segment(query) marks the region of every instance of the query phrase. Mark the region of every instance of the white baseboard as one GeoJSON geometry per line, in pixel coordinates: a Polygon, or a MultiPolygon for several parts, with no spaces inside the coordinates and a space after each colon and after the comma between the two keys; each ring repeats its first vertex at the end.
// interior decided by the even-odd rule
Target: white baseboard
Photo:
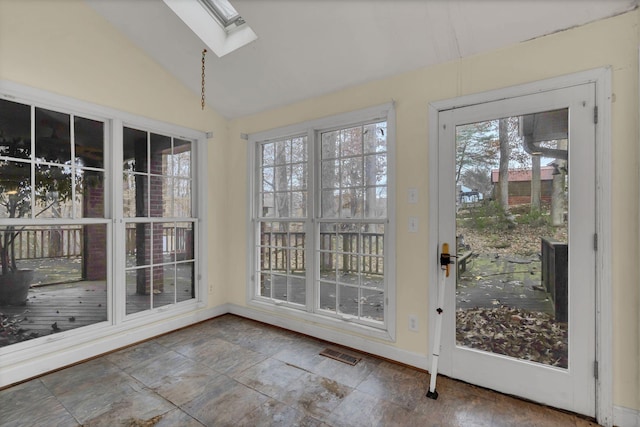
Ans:
{"type": "Polygon", "coordinates": [[[628,408],[618,406],[614,406],[614,425],[618,427],[640,427],[640,410],[636,410],[628,408]]]}
{"type": "Polygon", "coordinates": [[[426,355],[411,352],[394,347],[387,344],[345,333],[314,324],[280,316],[246,307],[230,304],[229,306],[229,312],[233,314],[269,324],[324,340],[375,355],[384,358],[421,369],[426,370],[429,368],[428,359],[426,355]]]}

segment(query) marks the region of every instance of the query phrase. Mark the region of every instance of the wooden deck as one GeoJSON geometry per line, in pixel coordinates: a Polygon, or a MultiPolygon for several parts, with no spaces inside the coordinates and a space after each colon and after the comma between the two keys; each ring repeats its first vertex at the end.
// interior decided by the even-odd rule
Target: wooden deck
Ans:
{"type": "MultiPolygon", "coordinates": [[[[0,306],[0,316],[2,323],[0,330],[0,347],[29,339],[40,337],[101,322],[108,321],[108,299],[106,281],[80,281],[70,283],[33,287],[31,288],[26,305],[20,306],[0,306]]],[[[165,286],[165,292],[153,295],[136,295],[134,286],[127,290],[127,301],[126,308],[127,314],[134,313],[150,309],[153,300],[153,306],[158,307],[175,303],[175,297],[179,301],[191,299],[191,289],[178,289],[177,296],[174,292],[174,286],[165,286]]]]}
{"type": "MultiPolygon", "coordinates": [[[[26,305],[22,306],[0,306],[0,312],[7,317],[6,321],[23,330],[22,336],[29,336],[33,338],[89,325],[107,320],[107,293],[105,281],[84,281],[80,282],[31,288],[26,305]]],[[[0,345],[5,345],[13,343],[10,337],[0,337],[0,345]]]]}

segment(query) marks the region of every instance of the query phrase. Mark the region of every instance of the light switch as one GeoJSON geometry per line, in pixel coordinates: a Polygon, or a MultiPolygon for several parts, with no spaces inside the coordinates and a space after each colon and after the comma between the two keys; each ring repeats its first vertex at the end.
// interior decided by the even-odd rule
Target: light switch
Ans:
{"type": "Polygon", "coordinates": [[[410,188],[408,191],[408,203],[410,204],[414,204],[418,203],[418,194],[417,189],[413,188],[410,188]]]}
{"type": "Polygon", "coordinates": [[[418,231],[418,218],[416,217],[409,217],[408,226],[408,231],[412,233],[417,233],[418,231]]]}

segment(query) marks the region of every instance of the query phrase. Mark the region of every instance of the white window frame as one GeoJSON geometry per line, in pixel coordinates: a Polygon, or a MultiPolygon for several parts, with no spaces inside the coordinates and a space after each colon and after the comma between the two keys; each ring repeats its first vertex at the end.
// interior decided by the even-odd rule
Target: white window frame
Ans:
{"type": "MultiPolygon", "coordinates": [[[[395,136],[396,132],[395,109],[394,102],[381,105],[252,134],[248,136],[247,167],[249,172],[247,210],[247,246],[248,250],[247,265],[246,301],[248,306],[256,308],[278,315],[282,315],[387,341],[395,341],[396,333],[396,226],[395,197],[396,167],[395,136]],[[318,213],[319,199],[319,150],[319,139],[322,132],[370,123],[378,120],[387,122],[387,216],[385,225],[384,280],[385,303],[384,312],[384,321],[379,324],[357,321],[348,316],[327,316],[316,309],[319,297],[316,279],[318,264],[317,256],[316,228],[321,220],[318,213]],[[313,271],[308,267],[306,278],[307,302],[303,308],[262,297],[256,293],[259,279],[255,277],[260,257],[257,252],[256,211],[258,204],[259,188],[257,188],[257,163],[256,148],[260,143],[285,139],[302,135],[307,135],[309,183],[307,187],[308,197],[307,214],[305,225],[307,235],[312,237],[306,246],[306,260],[313,260],[313,271]]],[[[334,221],[349,222],[349,220],[336,219],[334,221]]]]}
{"type": "Polygon", "coordinates": [[[102,121],[105,123],[105,213],[104,220],[107,224],[107,269],[108,320],[91,325],[17,343],[0,348],[0,355],[4,366],[22,366],[1,373],[0,387],[27,378],[21,369],[28,369],[29,362],[38,366],[29,371],[32,375],[63,366],[192,323],[183,316],[194,313],[208,307],[208,294],[206,261],[207,253],[206,240],[198,237],[207,234],[206,170],[207,148],[207,135],[202,132],[132,114],[8,81],[0,80],[0,97],[7,100],[102,121]],[[124,257],[118,258],[117,254],[124,254],[125,228],[122,219],[122,164],[117,160],[122,158],[123,126],[129,126],[183,139],[193,141],[192,160],[194,169],[192,195],[197,229],[194,233],[196,295],[193,299],[145,311],[125,319],[125,306],[124,257]],[[36,358],[49,356],[57,352],[58,356],[43,361],[36,358]],[[157,322],[170,319],[169,323],[161,327],[157,322]],[[78,349],[72,354],[64,353],[73,348],[78,349]],[[124,339],[122,335],[128,331],[132,331],[124,339]],[[139,331],[141,326],[146,326],[145,332],[139,331]],[[104,340],[99,344],[92,344],[98,340],[104,340]]]}

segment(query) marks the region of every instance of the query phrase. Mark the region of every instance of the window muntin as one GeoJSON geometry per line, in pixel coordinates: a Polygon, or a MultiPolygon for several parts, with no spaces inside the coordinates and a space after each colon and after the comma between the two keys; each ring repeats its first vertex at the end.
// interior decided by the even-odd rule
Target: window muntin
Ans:
{"type": "Polygon", "coordinates": [[[126,259],[125,263],[126,289],[126,314],[132,314],[196,298],[195,289],[195,259],[194,242],[196,219],[192,217],[193,208],[192,191],[192,141],[126,127],[123,133],[123,182],[126,259]]]}
{"type": "MultiPolygon", "coordinates": [[[[387,137],[387,120],[382,118],[339,126],[331,126],[331,120],[323,120],[321,127],[308,131],[307,150],[301,150],[296,163],[289,144],[293,138],[278,139],[276,131],[268,132],[269,139],[256,139],[255,161],[256,184],[254,218],[256,250],[253,296],[256,300],[333,318],[346,319],[382,330],[389,326],[386,308],[393,293],[389,291],[390,270],[388,264],[390,237],[388,196],[389,174],[389,151],[387,137]],[[303,189],[304,208],[293,212],[290,208],[300,179],[293,173],[296,166],[306,181],[303,189]]],[[[305,123],[291,128],[310,128],[305,123]]]]}

